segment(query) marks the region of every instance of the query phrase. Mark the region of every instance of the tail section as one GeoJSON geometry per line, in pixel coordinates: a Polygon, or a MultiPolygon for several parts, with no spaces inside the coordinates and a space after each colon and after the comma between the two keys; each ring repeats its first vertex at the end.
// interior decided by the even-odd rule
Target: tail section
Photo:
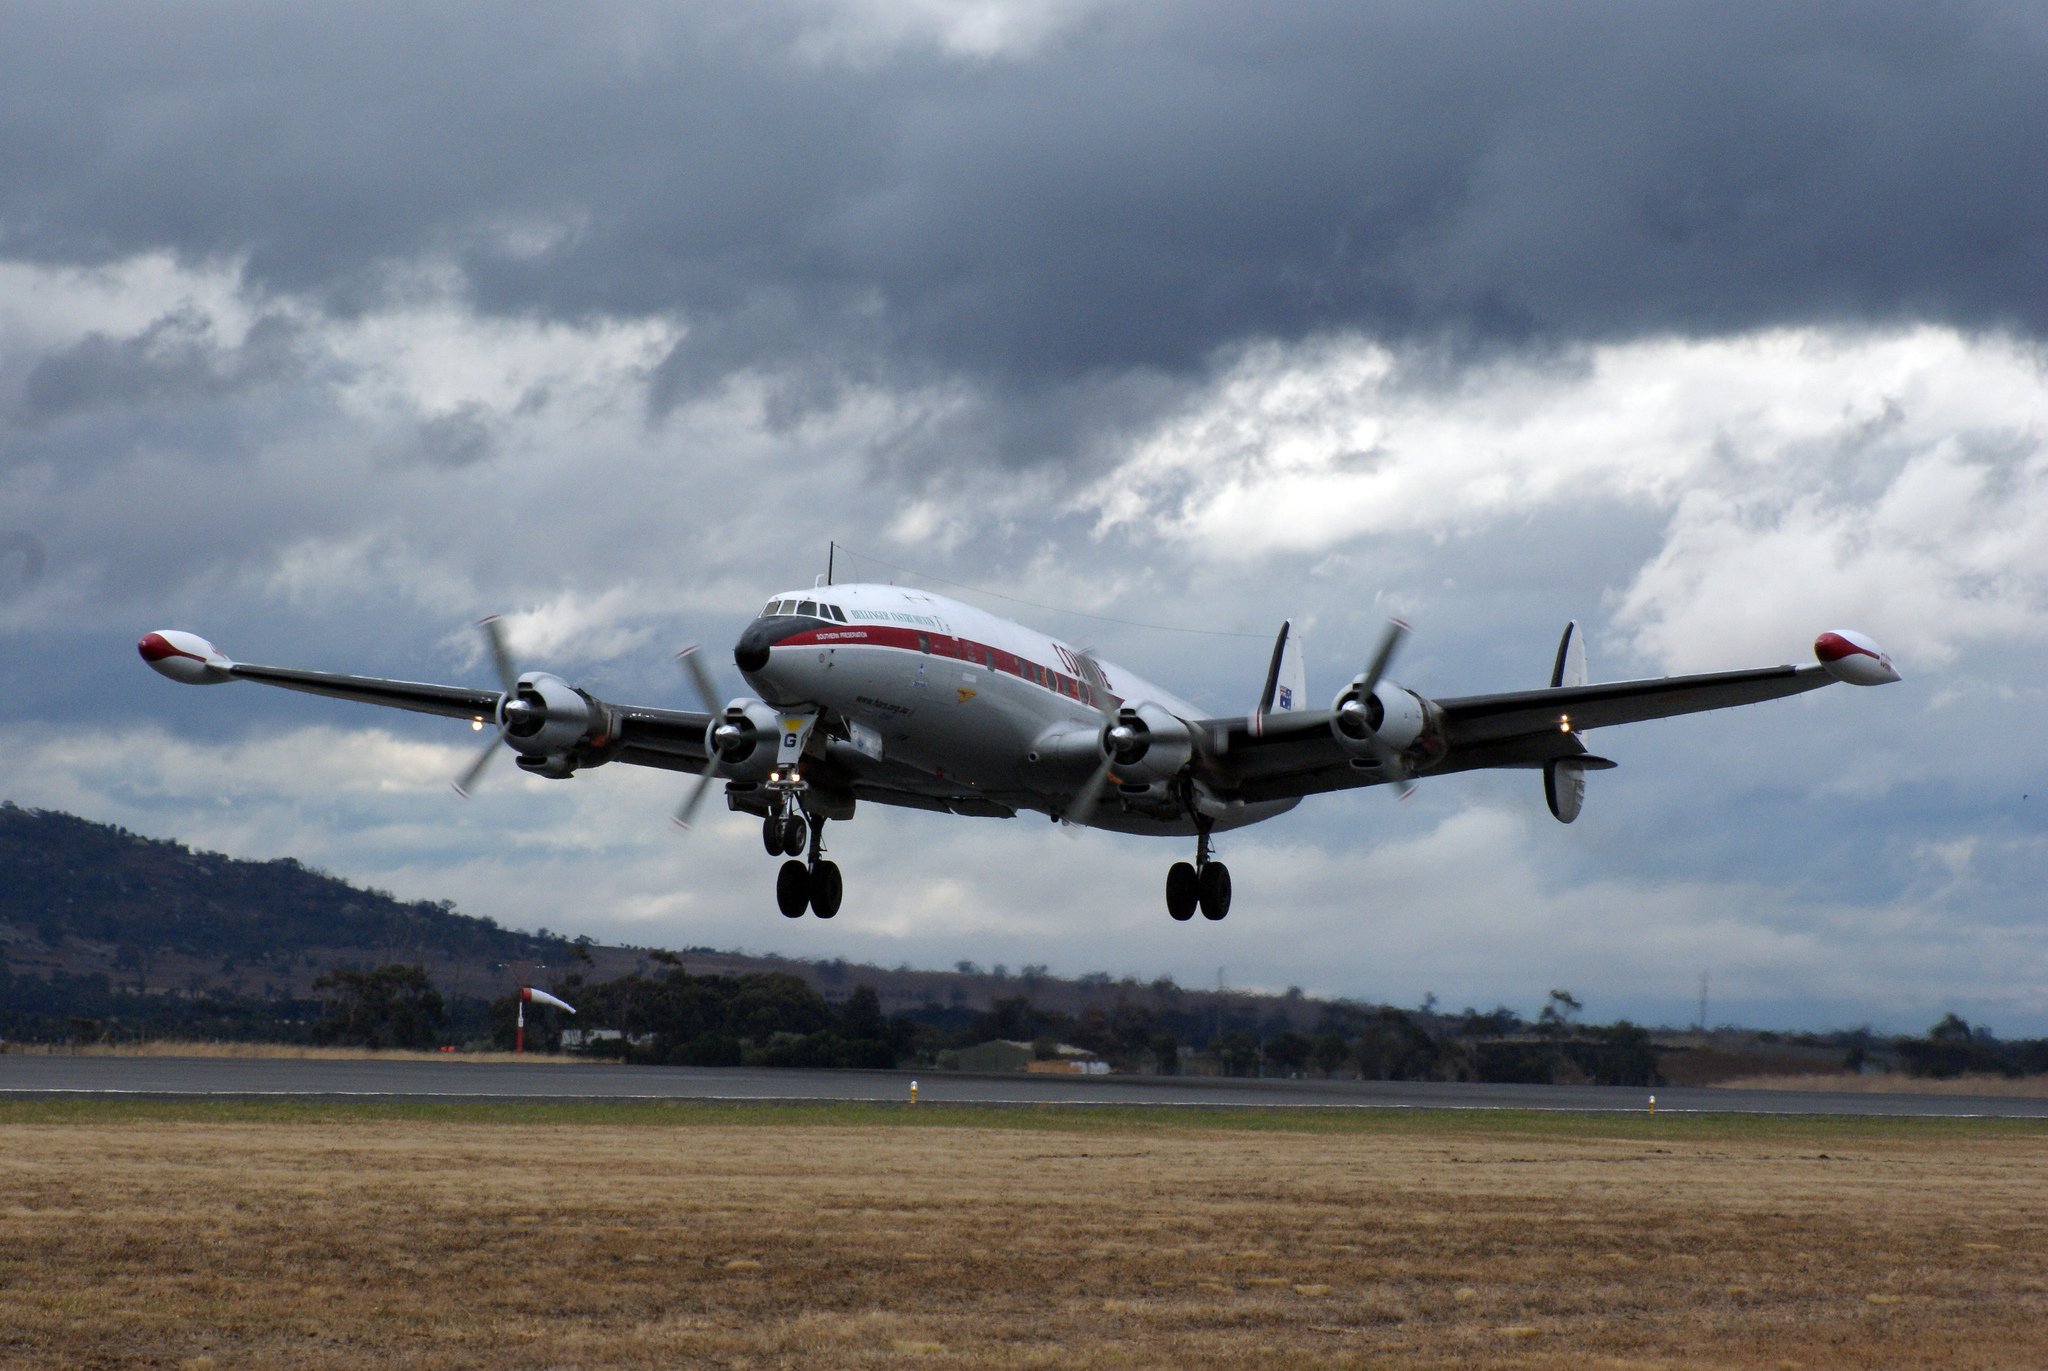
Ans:
{"type": "Polygon", "coordinates": [[[1550,683],[1552,688],[1581,686],[1588,683],[1588,672],[1582,632],[1576,620],[1568,623],[1559,643],[1550,683]]]}
{"type": "Polygon", "coordinates": [[[1282,624],[1275,642],[1263,691],[1257,707],[1253,712],[1255,718],[1273,714],[1296,712],[1306,708],[1307,698],[1305,668],[1298,641],[1289,621],[1282,624]]]}
{"type": "MultiPolygon", "coordinates": [[[[1544,789],[1547,806],[1558,821],[1568,824],[1577,818],[1582,808],[1585,791],[1585,773],[1589,770],[1611,769],[1615,764],[1607,759],[1586,755],[1573,738],[1572,744],[1579,747],[1578,754],[1550,759],[1543,767],[1544,789]]],[[[1582,686],[1588,684],[1588,670],[1582,630],[1574,620],[1567,624],[1558,646],[1550,681],[1551,688],[1582,686]]]]}

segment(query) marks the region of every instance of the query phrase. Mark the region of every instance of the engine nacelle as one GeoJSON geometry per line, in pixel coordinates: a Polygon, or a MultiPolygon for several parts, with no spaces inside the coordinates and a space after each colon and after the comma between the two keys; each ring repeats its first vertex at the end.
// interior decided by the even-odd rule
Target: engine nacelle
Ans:
{"type": "Polygon", "coordinates": [[[720,761],[720,774],[730,779],[759,781],[765,779],[776,759],[781,722],[780,713],[758,698],[742,697],[730,701],[722,712],[712,720],[706,731],[706,750],[720,761]]]}
{"type": "Polygon", "coordinates": [[[1156,704],[1144,703],[1134,706],[1126,704],[1120,708],[1115,721],[1102,728],[1099,744],[1102,754],[1108,758],[1120,783],[1137,784],[1171,778],[1184,770],[1192,758],[1193,744],[1188,724],[1156,704]]]}
{"type": "Polygon", "coordinates": [[[527,758],[565,757],[587,744],[605,741],[612,733],[610,709],[560,678],[546,672],[530,672],[519,677],[513,692],[499,701],[497,720],[508,745],[527,758]]]}
{"type": "Polygon", "coordinates": [[[1405,752],[1423,738],[1429,721],[1421,698],[1382,677],[1370,696],[1360,698],[1365,677],[1361,674],[1333,701],[1331,727],[1338,742],[1355,757],[1375,757],[1374,741],[1397,752],[1405,752]]]}

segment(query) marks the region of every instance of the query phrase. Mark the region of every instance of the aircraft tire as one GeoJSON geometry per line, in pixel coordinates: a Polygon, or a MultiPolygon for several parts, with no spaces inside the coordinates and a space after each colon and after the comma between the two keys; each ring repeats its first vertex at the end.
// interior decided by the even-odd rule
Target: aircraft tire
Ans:
{"type": "Polygon", "coordinates": [[[810,900],[812,911],[819,919],[832,919],[839,910],[843,896],[843,878],[836,863],[821,859],[811,871],[810,900]]]}
{"type": "Polygon", "coordinates": [[[783,855],[782,827],[779,818],[772,816],[764,818],[762,832],[764,847],[768,855],[773,856],[783,855]]]}
{"type": "Polygon", "coordinates": [[[812,890],[811,872],[802,861],[790,860],[784,862],[779,871],[776,886],[777,903],[781,913],[787,918],[800,918],[805,914],[811,902],[812,890]]]}
{"type": "Polygon", "coordinates": [[[1199,898],[1199,879],[1195,867],[1189,862],[1177,862],[1170,867],[1166,879],[1166,901],[1169,916],[1177,922],[1186,922],[1193,917],[1199,898]]]}
{"type": "Polygon", "coordinates": [[[1227,916],[1231,905],[1232,886],[1228,869],[1222,862],[1210,861],[1199,872],[1199,903],[1204,919],[1219,921],[1227,916]]]}
{"type": "Polygon", "coordinates": [[[808,837],[808,827],[801,813],[793,811],[782,818],[781,825],[781,850],[783,855],[793,858],[802,857],[808,837]]]}

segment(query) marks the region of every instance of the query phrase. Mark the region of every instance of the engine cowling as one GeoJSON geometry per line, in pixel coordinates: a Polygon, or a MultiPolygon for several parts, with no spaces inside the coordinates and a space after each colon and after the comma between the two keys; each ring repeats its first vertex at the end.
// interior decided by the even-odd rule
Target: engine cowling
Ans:
{"type": "Polygon", "coordinates": [[[496,719],[509,746],[526,757],[563,756],[587,744],[604,742],[612,733],[610,711],[605,705],[580,691],[561,678],[545,672],[530,672],[519,677],[514,691],[500,700],[496,719]]]}
{"type": "Polygon", "coordinates": [[[1406,751],[1422,739],[1428,726],[1428,716],[1420,697],[1382,677],[1368,697],[1361,694],[1366,679],[1361,674],[1333,701],[1331,729],[1338,742],[1354,756],[1369,758],[1376,756],[1375,742],[1398,753],[1406,751]]]}
{"type": "Polygon", "coordinates": [[[1158,705],[1145,703],[1134,706],[1126,704],[1119,709],[1115,721],[1105,724],[1098,739],[1101,752],[1110,762],[1120,784],[1136,784],[1168,779],[1179,774],[1192,759],[1193,741],[1187,724],[1158,705]]]}
{"type": "Polygon", "coordinates": [[[721,775],[734,780],[764,780],[776,759],[781,720],[777,711],[760,699],[743,697],[732,700],[706,729],[706,751],[719,759],[721,775]]]}

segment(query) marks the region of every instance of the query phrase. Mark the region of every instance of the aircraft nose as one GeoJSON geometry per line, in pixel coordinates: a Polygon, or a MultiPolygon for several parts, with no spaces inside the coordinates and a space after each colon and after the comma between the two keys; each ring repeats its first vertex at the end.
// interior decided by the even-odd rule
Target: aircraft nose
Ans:
{"type": "Polygon", "coordinates": [[[734,649],[734,663],[744,673],[758,672],[768,665],[771,647],[802,627],[804,621],[786,616],[776,616],[756,620],[743,632],[734,649]]]}

